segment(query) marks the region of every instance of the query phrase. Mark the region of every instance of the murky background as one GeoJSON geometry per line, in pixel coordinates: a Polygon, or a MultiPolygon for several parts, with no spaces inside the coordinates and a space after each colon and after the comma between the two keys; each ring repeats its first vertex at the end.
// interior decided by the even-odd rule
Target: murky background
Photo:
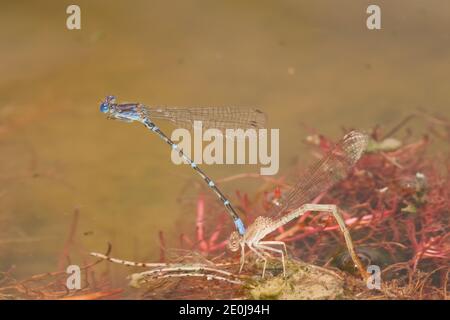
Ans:
{"type": "MultiPolygon", "coordinates": [[[[112,243],[115,256],[150,260],[158,258],[158,230],[164,230],[168,244],[177,247],[181,215],[196,214],[182,209],[176,200],[189,182],[198,179],[189,168],[172,164],[167,146],[139,125],[106,120],[97,107],[106,94],[115,94],[120,101],[137,101],[147,104],[194,106],[223,105],[256,106],[269,114],[269,127],[280,128],[280,174],[286,171],[303,150],[304,124],[337,138],[343,126],[366,129],[378,124],[391,127],[416,108],[450,115],[450,3],[443,1],[376,1],[382,8],[382,31],[368,31],[365,24],[368,1],[228,1],[153,1],[75,1],[81,7],[82,27],[81,31],[68,31],[66,27],[68,1],[2,1],[0,13],[0,250],[0,270],[7,270],[14,266],[18,276],[55,270],[76,208],[80,211],[78,238],[85,250],[104,251],[108,240],[112,243]]],[[[205,169],[213,178],[222,178],[236,173],[259,172],[259,166],[209,166],[205,169]]],[[[224,185],[225,192],[232,195],[236,189],[252,193],[252,188],[239,181],[224,185]]]]}

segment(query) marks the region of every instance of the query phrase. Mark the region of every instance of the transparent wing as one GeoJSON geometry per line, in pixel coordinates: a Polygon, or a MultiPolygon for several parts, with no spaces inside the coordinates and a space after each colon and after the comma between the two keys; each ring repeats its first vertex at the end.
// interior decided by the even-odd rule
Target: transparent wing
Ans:
{"type": "Polygon", "coordinates": [[[225,107],[197,107],[189,108],[167,107],[151,107],[153,108],[144,107],[149,118],[153,120],[158,119],[170,121],[176,126],[190,129],[194,127],[194,121],[201,121],[203,129],[215,128],[222,131],[226,129],[234,129],[265,128],[267,120],[266,116],[261,110],[249,108],[225,107]]]}
{"type": "Polygon", "coordinates": [[[322,192],[326,190],[339,181],[346,177],[351,169],[359,159],[366,148],[368,141],[368,136],[358,131],[352,131],[346,135],[320,160],[315,163],[303,174],[290,192],[278,201],[278,205],[270,209],[268,216],[279,216],[286,212],[296,209],[302,205],[310,202],[322,192]]]}

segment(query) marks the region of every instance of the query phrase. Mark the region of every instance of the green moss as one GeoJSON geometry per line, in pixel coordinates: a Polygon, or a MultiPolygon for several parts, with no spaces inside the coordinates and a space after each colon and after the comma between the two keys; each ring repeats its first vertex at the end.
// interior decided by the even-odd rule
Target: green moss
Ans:
{"type": "Polygon", "coordinates": [[[366,152],[370,153],[374,153],[382,151],[383,152],[392,151],[396,150],[402,146],[402,142],[399,140],[392,138],[388,138],[380,142],[370,139],[367,148],[366,147],[366,152]]]}
{"type": "Polygon", "coordinates": [[[332,272],[316,266],[310,265],[297,261],[289,261],[287,264],[287,274],[284,278],[282,273],[275,276],[268,274],[265,278],[248,285],[247,290],[247,294],[250,299],[269,299],[292,300],[342,299],[344,297],[343,282],[337,275],[332,272]]]}

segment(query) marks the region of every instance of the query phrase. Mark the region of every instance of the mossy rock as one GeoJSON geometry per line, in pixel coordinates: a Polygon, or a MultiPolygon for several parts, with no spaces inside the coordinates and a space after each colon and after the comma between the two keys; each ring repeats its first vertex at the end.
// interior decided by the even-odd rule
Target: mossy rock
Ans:
{"type": "Polygon", "coordinates": [[[329,270],[316,266],[297,261],[289,261],[287,264],[287,274],[284,278],[282,274],[275,276],[269,276],[249,285],[247,292],[250,299],[266,299],[289,300],[318,300],[341,299],[344,297],[344,281],[335,273],[329,270]]]}

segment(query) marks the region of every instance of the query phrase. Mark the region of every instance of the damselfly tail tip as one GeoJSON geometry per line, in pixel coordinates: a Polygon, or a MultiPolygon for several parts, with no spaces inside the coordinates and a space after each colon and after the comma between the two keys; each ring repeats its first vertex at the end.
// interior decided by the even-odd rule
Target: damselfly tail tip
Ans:
{"type": "Polygon", "coordinates": [[[241,235],[244,235],[245,233],[245,227],[243,222],[239,217],[238,219],[234,221],[236,227],[241,235]]]}

